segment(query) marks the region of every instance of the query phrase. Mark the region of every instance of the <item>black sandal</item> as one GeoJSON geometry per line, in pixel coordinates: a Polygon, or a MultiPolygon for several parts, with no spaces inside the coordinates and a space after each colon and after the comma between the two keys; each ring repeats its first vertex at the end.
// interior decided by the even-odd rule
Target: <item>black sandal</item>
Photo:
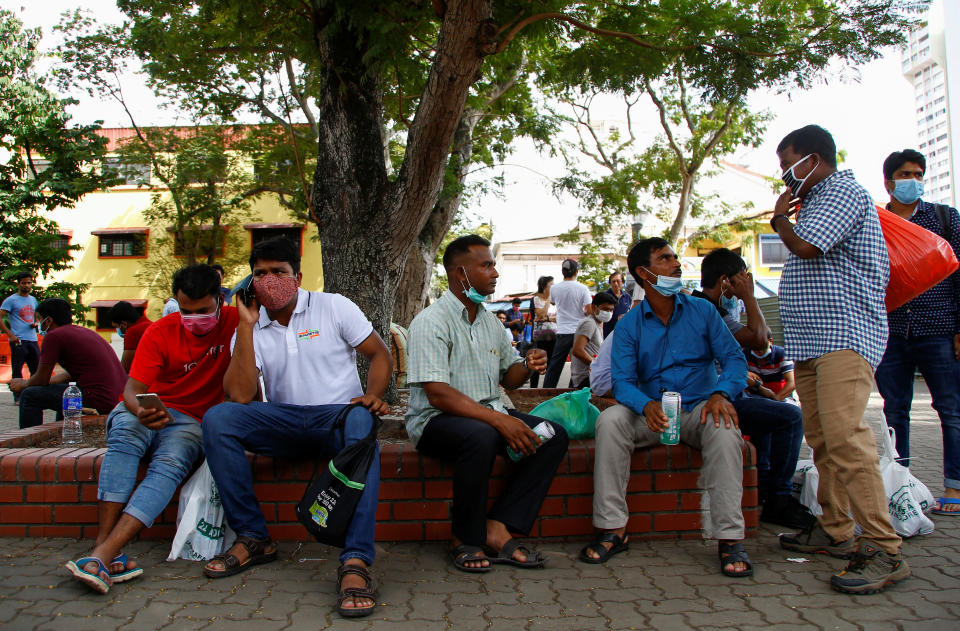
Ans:
{"type": "Polygon", "coordinates": [[[542,568],[546,562],[547,558],[529,544],[522,544],[512,537],[503,545],[499,551],[494,551],[491,547],[488,551],[488,557],[491,564],[505,564],[523,568],[542,568]],[[518,561],[513,555],[518,549],[522,551],[527,558],[527,561],[518,561]]]}
{"type": "Polygon", "coordinates": [[[741,542],[731,543],[719,542],[718,550],[720,561],[720,567],[723,574],[729,577],[739,578],[753,576],[752,564],[741,542]],[[746,563],[747,569],[739,572],[735,571],[729,571],[725,569],[726,565],[734,564],[738,562],[746,563]]]}
{"type": "Polygon", "coordinates": [[[236,538],[234,545],[240,544],[246,548],[249,557],[242,564],[236,556],[227,552],[216,555],[211,561],[220,560],[223,564],[223,570],[213,570],[205,565],[202,572],[209,578],[221,578],[231,576],[244,571],[252,566],[271,562],[277,560],[277,544],[269,538],[258,540],[248,536],[241,535],[236,538]]]}
{"type": "Polygon", "coordinates": [[[467,563],[486,560],[490,563],[490,560],[484,553],[480,547],[467,544],[461,544],[452,549],[453,564],[456,568],[464,572],[473,573],[484,573],[488,572],[492,569],[492,565],[484,566],[468,566],[467,563]]]}
{"type": "Polygon", "coordinates": [[[337,609],[341,616],[349,618],[366,616],[371,614],[375,608],[377,595],[373,580],[367,567],[355,564],[343,564],[338,569],[338,583],[337,587],[338,593],[337,609]],[[344,577],[349,574],[353,574],[365,579],[365,588],[341,588],[344,577]],[[347,608],[343,606],[346,600],[361,598],[372,600],[372,604],[365,607],[353,607],[347,608]]]}
{"type": "Polygon", "coordinates": [[[603,533],[592,543],[585,547],[580,551],[579,558],[580,561],[591,564],[600,564],[604,563],[616,554],[628,550],[629,546],[629,536],[624,534],[623,538],[612,531],[603,533]],[[588,550],[591,550],[599,555],[598,559],[588,555],[588,550]],[[610,542],[612,545],[609,549],[601,544],[610,542]]]}

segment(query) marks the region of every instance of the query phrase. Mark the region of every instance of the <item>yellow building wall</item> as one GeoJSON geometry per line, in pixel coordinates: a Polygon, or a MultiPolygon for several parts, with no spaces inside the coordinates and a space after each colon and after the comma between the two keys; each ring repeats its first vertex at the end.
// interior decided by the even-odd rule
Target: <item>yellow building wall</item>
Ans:
{"type": "MultiPolygon", "coordinates": [[[[152,320],[160,317],[163,304],[136,281],[135,275],[147,258],[99,258],[99,237],[92,232],[108,228],[150,228],[147,239],[147,256],[152,253],[155,241],[163,229],[149,225],[141,212],[151,204],[151,197],[158,190],[132,186],[118,186],[105,191],[91,193],[83,197],[73,209],[55,209],[50,214],[64,232],[71,233],[70,243],[82,246],[74,255],[74,264],[71,269],[53,273],[40,279],[40,284],[61,280],[76,283],[86,283],[90,286],[82,296],[83,304],[88,305],[97,300],[118,300],[147,299],[147,314],[152,320]]],[[[312,291],[323,290],[321,249],[319,241],[312,238],[316,233],[316,226],[308,221],[301,230],[302,253],[301,266],[303,288],[312,291]]],[[[249,216],[243,224],[285,224],[302,222],[292,219],[275,197],[265,196],[253,202],[249,216]]],[[[250,272],[244,265],[240,270],[229,270],[223,284],[231,286],[250,272]]],[[[252,232],[246,229],[246,252],[250,251],[252,232]]],[[[109,340],[111,331],[97,331],[109,340]]],[[[91,311],[87,319],[95,320],[95,314],[91,311]]]]}

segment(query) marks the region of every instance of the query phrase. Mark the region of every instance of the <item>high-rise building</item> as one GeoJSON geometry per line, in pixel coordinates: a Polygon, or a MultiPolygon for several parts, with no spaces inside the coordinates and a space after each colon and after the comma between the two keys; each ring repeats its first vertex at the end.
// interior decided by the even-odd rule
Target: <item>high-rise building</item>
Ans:
{"type": "Polygon", "coordinates": [[[902,70],[905,78],[913,85],[918,129],[918,150],[927,157],[924,200],[956,206],[957,193],[960,189],[960,103],[960,29],[960,0],[934,0],[930,6],[922,24],[910,32],[907,45],[902,52],[902,70]]]}

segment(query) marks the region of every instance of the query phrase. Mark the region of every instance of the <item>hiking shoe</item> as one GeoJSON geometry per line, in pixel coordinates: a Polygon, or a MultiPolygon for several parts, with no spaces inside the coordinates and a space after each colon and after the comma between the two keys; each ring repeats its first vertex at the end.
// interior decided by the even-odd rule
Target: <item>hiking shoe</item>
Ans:
{"type": "Polygon", "coordinates": [[[830,581],[832,589],[851,594],[870,594],[880,592],[887,586],[907,578],[912,573],[899,550],[894,556],[880,549],[870,540],[861,540],[859,547],[843,572],[832,576],[830,581]]]}
{"type": "Polygon", "coordinates": [[[848,559],[856,550],[852,539],[838,541],[832,540],[817,521],[812,527],[795,534],[784,534],[779,537],[781,547],[788,550],[811,554],[827,554],[835,558],[848,559]]]}
{"type": "Polygon", "coordinates": [[[791,495],[777,495],[768,497],[763,506],[760,517],[760,521],[803,530],[813,527],[816,522],[816,517],[812,515],[807,508],[791,495]]]}

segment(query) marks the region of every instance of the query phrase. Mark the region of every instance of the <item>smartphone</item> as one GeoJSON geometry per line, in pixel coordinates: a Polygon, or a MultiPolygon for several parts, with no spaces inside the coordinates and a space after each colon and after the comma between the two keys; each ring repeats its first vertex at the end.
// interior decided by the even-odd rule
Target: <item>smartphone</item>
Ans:
{"type": "Polygon", "coordinates": [[[232,300],[233,296],[236,295],[241,303],[246,306],[250,306],[254,297],[254,293],[250,286],[252,279],[252,273],[240,281],[231,291],[230,299],[232,300]]]}
{"type": "Polygon", "coordinates": [[[161,410],[166,412],[166,409],[156,393],[145,393],[143,394],[135,394],[136,398],[140,406],[144,408],[149,408],[161,410]]]}

